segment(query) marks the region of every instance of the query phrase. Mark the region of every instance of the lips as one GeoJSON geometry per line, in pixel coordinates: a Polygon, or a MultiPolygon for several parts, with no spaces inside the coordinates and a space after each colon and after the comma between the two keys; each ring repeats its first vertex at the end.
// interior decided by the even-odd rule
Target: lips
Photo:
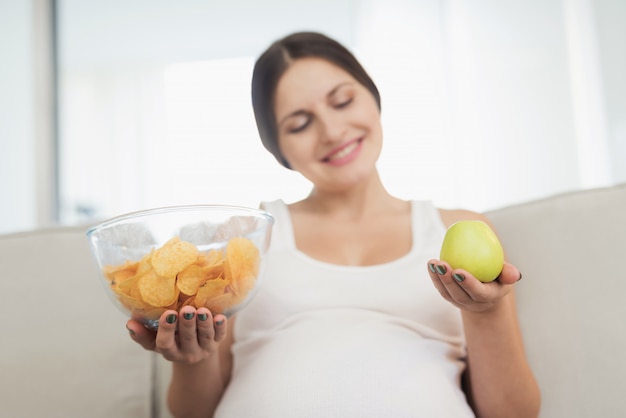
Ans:
{"type": "Polygon", "coordinates": [[[360,148],[360,146],[363,138],[359,138],[344,145],[334,150],[321,160],[324,162],[329,163],[342,163],[350,161],[352,158],[356,157],[357,152],[360,148]]]}

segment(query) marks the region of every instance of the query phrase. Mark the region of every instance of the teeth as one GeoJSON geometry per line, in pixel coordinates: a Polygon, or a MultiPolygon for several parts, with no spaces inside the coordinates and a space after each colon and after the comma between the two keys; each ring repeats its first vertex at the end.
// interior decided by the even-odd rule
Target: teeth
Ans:
{"type": "Polygon", "coordinates": [[[341,150],[329,157],[329,160],[333,160],[342,158],[348,155],[353,151],[355,150],[358,145],[358,143],[356,142],[352,144],[347,146],[341,150]]]}

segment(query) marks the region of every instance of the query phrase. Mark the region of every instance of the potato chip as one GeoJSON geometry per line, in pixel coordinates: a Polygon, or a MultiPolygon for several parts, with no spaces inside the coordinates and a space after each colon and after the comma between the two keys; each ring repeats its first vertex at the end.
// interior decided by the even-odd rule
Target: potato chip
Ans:
{"type": "Polygon", "coordinates": [[[226,288],[229,284],[229,282],[223,279],[215,279],[206,281],[202,286],[200,286],[195,296],[195,300],[194,304],[197,307],[205,306],[206,301],[220,295],[224,294],[226,288]]]}
{"type": "Polygon", "coordinates": [[[166,307],[176,302],[178,298],[178,290],[176,286],[176,277],[164,277],[158,274],[155,269],[149,271],[140,277],[137,284],[137,287],[142,300],[153,307],[166,307]]]}
{"type": "Polygon", "coordinates": [[[115,266],[110,265],[103,268],[104,275],[105,275],[111,284],[120,283],[135,275],[137,268],[137,262],[126,261],[123,265],[115,266]]]}
{"type": "Polygon", "coordinates": [[[224,269],[227,271],[226,278],[230,280],[233,292],[239,295],[248,291],[250,279],[254,280],[257,276],[260,257],[258,249],[251,240],[241,237],[230,239],[227,245],[226,252],[226,257],[227,265],[224,269]]]}
{"type": "Polygon", "coordinates": [[[124,306],[131,311],[142,310],[145,305],[142,300],[136,298],[132,296],[128,295],[124,293],[117,293],[118,299],[122,304],[124,306]]]}
{"type": "Polygon", "coordinates": [[[192,305],[195,298],[195,295],[185,295],[182,291],[179,295],[178,303],[177,306],[179,307],[186,306],[191,304],[192,305]]]}
{"type": "Polygon", "coordinates": [[[233,287],[232,292],[233,295],[232,300],[233,305],[241,303],[245,300],[251,290],[254,288],[256,280],[256,276],[246,276],[238,279],[236,291],[233,287]]]}
{"type": "Polygon", "coordinates": [[[234,238],[229,241],[225,250],[211,250],[201,254],[195,245],[175,237],[159,248],[153,248],[138,261],[128,261],[117,266],[106,266],[103,270],[112,290],[122,305],[130,311],[133,318],[156,320],[168,309],[178,310],[183,306],[207,307],[214,314],[221,313],[245,300],[250,290],[254,287],[259,266],[260,254],[253,242],[246,238],[234,238]]]}
{"type": "Polygon", "coordinates": [[[135,275],[122,282],[112,284],[112,287],[117,291],[121,293],[123,293],[127,295],[131,295],[132,293],[132,289],[136,287],[138,279],[142,276],[140,275],[135,275]]]}
{"type": "Polygon", "coordinates": [[[208,279],[204,268],[196,264],[192,264],[179,273],[177,275],[176,285],[181,292],[186,295],[195,295],[197,292],[199,287],[208,279]]]}
{"type": "Polygon", "coordinates": [[[199,251],[196,246],[191,243],[185,241],[181,241],[177,236],[168,241],[160,248],[154,251],[151,258],[151,265],[159,276],[173,278],[176,274],[192,264],[198,259],[199,251]]]}
{"type": "Polygon", "coordinates": [[[196,301],[196,307],[204,306],[210,310],[212,314],[216,314],[223,313],[229,308],[233,306],[232,293],[224,293],[224,294],[205,300],[201,306],[196,301]]]}
{"type": "Polygon", "coordinates": [[[139,287],[139,279],[144,276],[137,276],[133,281],[133,282],[128,284],[128,295],[140,303],[136,309],[143,309],[150,305],[145,302],[141,294],[139,287]]]}
{"type": "Polygon", "coordinates": [[[168,310],[177,310],[178,305],[178,301],[177,301],[170,305],[165,307],[157,308],[147,305],[141,313],[142,317],[149,320],[158,320],[163,313],[168,310]]]}
{"type": "Polygon", "coordinates": [[[131,269],[127,269],[121,270],[117,272],[113,275],[113,281],[112,283],[116,284],[120,284],[130,279],[135,276],[136,272],[137,271],[133,268],[131,269]]]}
{"type": "Polygon", "coordinates": [[[218,278],[224,278],[224,274],[225,260],[221,260],[219,263],[208,266],[203,267],[207,280],[210,280],[218,278]]]}
{"type": "Polygon", "coordinates": [[[151,260],[152,256],[154,252],[153,248],[149,253],[142,258],[137,264],[136,274],[138,275],[142,275],[151,269],[152,269],[151,260]]]}
{"type": "Polygon", "coordinates": [[[200,255],[196,264],[203,266],[210,266],[223,263],[224,259],[224,255],[222,251],[214,249],[205,254],[200,255]]]}

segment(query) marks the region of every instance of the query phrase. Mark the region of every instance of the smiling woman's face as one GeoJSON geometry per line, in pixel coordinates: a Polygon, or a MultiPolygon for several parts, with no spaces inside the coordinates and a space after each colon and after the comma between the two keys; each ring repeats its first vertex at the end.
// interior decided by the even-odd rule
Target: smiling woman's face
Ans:
{"type": "Polygon", "coordinates": [[[328,61],[318,58],[302,58],[293,62],[281,78],[276,88],[275,101],[275,111],[280,149],[292,168],[308,178],[317,188],[339,191],[365,180],[375,171],[375,165],[382,148],[382,132],[379,109],[373,95],[347,72],[328,61]]]}

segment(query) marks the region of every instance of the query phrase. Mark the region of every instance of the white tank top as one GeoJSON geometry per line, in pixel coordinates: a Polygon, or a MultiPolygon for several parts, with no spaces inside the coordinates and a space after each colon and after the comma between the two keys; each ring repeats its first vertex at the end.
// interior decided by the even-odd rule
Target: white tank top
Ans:
{"type": "Polygon", "coordinates": [[[235,318],[232,378],[215,416],[221,418],[345,418],[474,417],[460,386],[460,377],[465,365],[464,337],[459,310],[440,296],[427,274],[427,259],[438,257],[445,229],[437,210],[430,202],[412,202],[412,248],[408,254],[388,263],[371,266],[352,266],[334,265],[314,259],[296,249],[288,207],[280,200],[261,205],[275,217],[271,247],[266,257],[262,284],[255,298],[235,318]]]}

